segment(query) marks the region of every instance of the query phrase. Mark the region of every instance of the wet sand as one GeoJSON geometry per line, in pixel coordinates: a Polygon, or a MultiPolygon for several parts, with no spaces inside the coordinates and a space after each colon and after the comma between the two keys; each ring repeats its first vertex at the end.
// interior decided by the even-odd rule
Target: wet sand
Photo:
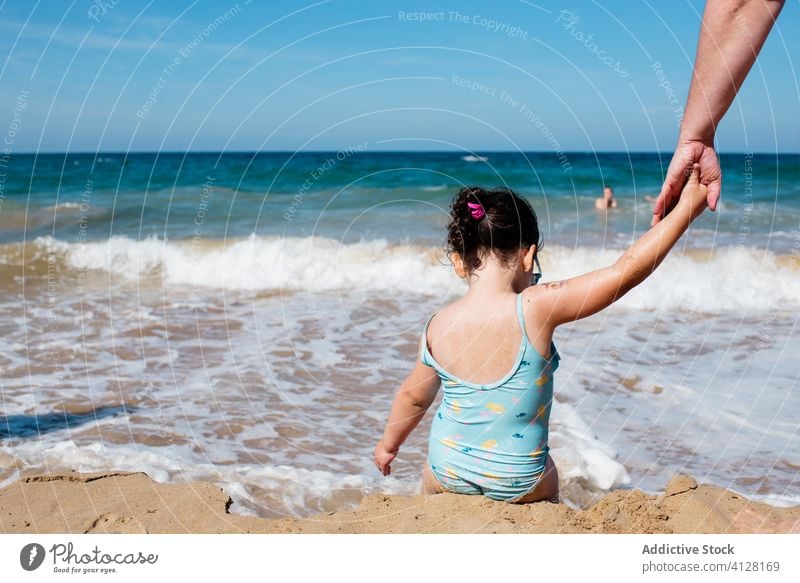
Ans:
{"type": "Polygon", "coordinates": [[[303,518],[266,519],[228,513],[232,500],[223,489],[206,482],[160,484],[141,472],[103,472],[87,474],[61,473],[27,476],[0,491],[0,532],[8,533],[452,533],[733,533],[800,532],[800,506],[781,508],[750,500],[719,487],[699,483],[687,475],[676,475],[658,497],[636,490],[615,490],[586,510],[575,510],[562,503],[544,502],[520,505],[493,501],[483,497],[448,494],[420,495],[408,497],[377,494],[365,497],[356,509],[303,518]]]}

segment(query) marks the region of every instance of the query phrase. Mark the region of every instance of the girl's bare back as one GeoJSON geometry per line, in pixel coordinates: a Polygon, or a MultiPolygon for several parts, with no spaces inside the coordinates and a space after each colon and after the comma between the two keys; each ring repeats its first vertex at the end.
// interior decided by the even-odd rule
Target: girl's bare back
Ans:
{"type": "MultiPolygon", "coordinates": [[[[522,333],[516,311],[516,294],[509,293],[495,296],[491,302],[481,302],[469,297],[460,298],[439,311],[431,321],[428,332],[428,345],[433,355],[446,369],[459,378],[476,383],[491,383],[504,377],[514,365],[522,340],[522,333]]],[[[552,333],[548,334],[537,322],[535,306],[536,289],[530,288],[522,292],[527,335],[532,345],[545,359],[549,358],[549,349],[552,339],[552,333]]]]}

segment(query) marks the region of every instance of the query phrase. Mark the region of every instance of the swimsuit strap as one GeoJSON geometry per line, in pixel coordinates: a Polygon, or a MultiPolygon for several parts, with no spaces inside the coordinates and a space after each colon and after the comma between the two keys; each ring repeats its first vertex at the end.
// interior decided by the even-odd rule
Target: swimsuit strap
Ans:
{"type": "Polygon", "coordinates": [[[428,348],[427,333],[430,321],[437,313],[433,313],[427,319],[423,328],[420,344],[420,351],[419,356],[422,363],[429,366],[434,366],[431,353],[428,348]]]}
{"type": "Polygon", "coordinates": [[[536,349],[530,342],[528,338],[524,318],[524,314],[522,300],[522,293],[517,294],[517,307],[518,317],[522,331],[524,340],[541,359],[554,364],[553,369],[554,371],[557,367],[560,360],[560,356],[553,341],[551,339],[550,352],[550,359],[544,359],[536,349]]]}
{"type": "Polygon", "coordinates": [[[517,293],[517,313],[522,332],[522,337],[526,343],[530,344],[527,334],[526,329],[522,300],[522,293],[517,293]]]}

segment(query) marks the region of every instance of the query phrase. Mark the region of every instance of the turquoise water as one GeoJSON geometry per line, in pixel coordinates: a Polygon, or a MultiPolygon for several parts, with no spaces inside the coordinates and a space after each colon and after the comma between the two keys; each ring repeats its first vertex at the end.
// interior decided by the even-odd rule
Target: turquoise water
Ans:
{"type": "MultiPolygon", "coordinates": [[[[79,236],[94,240],[120,235],[136,239],[149,236],[183,239],[200,235],[210,239],[256,235],[321,235],[348,241],[369,238],[409,239],[436,242],[441,238],[441,223],[450,199],[461,185],[507,185],[528,197],[542,217],[544,231],[550,241],[603,244],[649,227],[650,204],[643,197],[657,195],[669,155],[650,153],[567,153],[565,162],[548,153],[370,152],[353,150],[312,153],[211,153],[12,155],[5,173],[0,241],[14,241],[48,234],[67,241],[79,236]],[[591,199],[601,194],[603,184],[612,186],[621,203],[619,211],[599,223],[591,199]],[[85,225],[79,234],[74,220],[85,214],[85,225]]],[[[721,159],[725,177],[721,211],[701,218],[696,226],[714,236],[713,245],[735,244],[742,232],[742,222],[746,217],[750,244],[788,252],[800,222],[800,155],[726,154],[721,159]]],[[[695,245],[710,246],[712,242],[701,238],[695,245]]]]}
{"type": "MultiPolygon", "coordinates": [[[[412,364],[425,318],[464,291],[442,252],[449,201],[461,185],[507,185],[532,200],[546,241],[541,256],[545,282],[609,266],[650,223],[651,205],[644,197],[657,195],[668,157],[656,154],[529,153],[376,153],[355,149],[338,153],[19,155],[0,160],[0,373],[1,377],[0,450],[0,486],[20,477],[10,458],[26,472],[62,469],[146,471],[158,481],[210,480],[227,489],[235,501],[232,511],[270,516],[302,515],[354,506],[367,492],[417,493],[432,410],[403,446],[389,479],[377,474],[370,455],[386,421],[393,394],[412,364]],[[606,213],[592,207],[604,184],[614,187],[620,207],[606,213]]],[[[565,501],[579,507],[613,489],[634,487],[657,493],[678,472],[777,504],[800,503],[799,369],[800,257],[800,156],[723,155],[725,177],[720,210],[700,217],[655,274],[603,313],[558,329],[554,339],[563,358],[555,380],[550,438],[565,501]]]]}

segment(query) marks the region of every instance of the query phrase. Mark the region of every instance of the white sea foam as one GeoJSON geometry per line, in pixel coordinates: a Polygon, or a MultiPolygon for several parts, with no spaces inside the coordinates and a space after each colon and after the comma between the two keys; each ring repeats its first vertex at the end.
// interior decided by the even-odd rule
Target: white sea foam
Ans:
{"type": "MultiPolygon", "coordinates": [[[[51,472],[74,470],[80,472],[118,471],[147,473],[155,482],[166,483],[207,481],[217,484],[224,488],[235,504],[230,511],[247,515],[269,514],[274,515],[301,516],[333,509],[342,510],[341,503],[354,507],[363,495],[378,492],[388,494],[411,495],[418,494],[419,482],[362,475],[343,475],[323,470],[312,470],[279,464],[247,464],[219,465],[192,459],[192,453],[183,446],[149,447],[145,446],[96,443],[85,445],[78,445],[69,439],[59,441],[36,440],[20,443],[10,452],[19,463],[51,472]]],[[[0,484],[3,488],[16,480],[17,476],[13,475],[0,484]]]]}
{"type": "MultiPolygon", "coordinates": [[[[463,293],[466,285],[455,276],[441,250],[414,245],[393,245],[384,240],[369,240],[348,244],[321,237],[262,238],[253,235],[246,239],[202,242],[196,245],[186,241],[168,241],[151,238],[138,241],[122,237],[79,245],[44,237],[35,240],[36,245],[62,254],[69,266],[74,269],[107,271],[123,280],[135,280],[148,275],[161,275],[167,285],[230,290],[385,291],[442,295],[463,293]]],[[[655,310],[674,309],[715,313],[720,311],[790,309],[800,306],[800,279],[796,270],[770,251],[732,247],[719,247],[707,258],[678,251],[669,256],[654,274],[619,301],[622,307],[635,310],[655,310]]],[[[572,277],[614,264],[623,251],[602,248],[549,246],[542,254],[545,282],[572,277]]]]}
{"type": "Polygon", "coordinates": [[[216,244],[194,246],[189,242],[174,242],[151,238],[138,241],[123,237],[113,237],[105,241],[76,245],[46,237],[36,239],[37,244],[64,254],[69,267],[80,270],[105,270],[123,278],[135,280],[143,276],[161,274],[167,284],[245,290],[297,290],[324,291],[353,289],[376,291],[384,290],[437,293],[460,291],[462,285],[449,268],[436,260],[431,250],[411,245],[390,245],[383,239],[344,245],[334,240],[320,237],[298,238],[251,238],[216,244]]]}
{"type": "Polygon", "coordinates": [[[607,491],[631,483],[630,477],[622,464],[616,461],[617,454],[611,447],[597,439],[590,427],[573,407],[566,403],[558,403],[553,407],[551,435],[551,448],[553,456],[557,461],[559,474],[562,479],[580,479],[585,488],[592,492],[607,491]]]}
{"type": "MultiPolygon", "coordinates": [[[[64,430],[39,439],[20,441],[9,452],[24,465],[51,471],[75,470],[80,472],[115,471],[143,471],[158,482],[210,481],[224,487],[236,504],[234,511],[244,514],[259,514],[255,511],[300,515],[336,508],[340,510],[342,504],[354,506],[363,495],[378,492],[389,494],[412,495],[419,493],[419,480],[361,474],[339,474],[326,470],[308,469],[285,464],[214,464],[192,452],[190,445],[151,447],[139,444],[128,445],[105,443],[77,444],[64,430]]],[[[591,494],[605,491],[629,483],[630,479],[623,466],[615,461],[616,453],[608,446],[597,440],[586,423],[570,405],[560,402],[554,409],[551,434],[552,452],[557,462],[562,481],[577,482],[581,488],[591,494]]],[[[1,487],[14,480],[12,476],[1,487]]],[[[102,423],[114,423],[113,418],[102,423]]]]}
{"type": "MultiPolygon", "coordinates": [[[[18,443],[9,451],[23,466],[34,466],[50,472],[73,470],[81,472],[114,471],[145,472],[156,481],[163,483],[209,481],[225,489],[234,501],[231,512],[245,515],[273,515],[304,516],[318,512],[354,507],[363,495],[379,492],[392,495],[413,495],[419,493],[419,480],[377,477],[360,474],[338,474],[330,471],[305,469],[284,464],[214,464],[199,460],[184,446],[155,447],[102,443],[79,445],[68,438],[59,440],[32,440],[18,443]]],[[[551,451],[556,461],[561,483],[575,483],[590,494],[598,494],[627,485],[632,481],[611,447],[597,440],[590,428],[573,407],[565,403],[558,403],[554,410],[551,432],[551,451]]],[[[778,506],[787,506],[799,503],[795,497],[770,494],[750,497],[778,506]]],[[[16,480],[17,476],[13,475],[0,484],[3,488],[16,480]]]]}

